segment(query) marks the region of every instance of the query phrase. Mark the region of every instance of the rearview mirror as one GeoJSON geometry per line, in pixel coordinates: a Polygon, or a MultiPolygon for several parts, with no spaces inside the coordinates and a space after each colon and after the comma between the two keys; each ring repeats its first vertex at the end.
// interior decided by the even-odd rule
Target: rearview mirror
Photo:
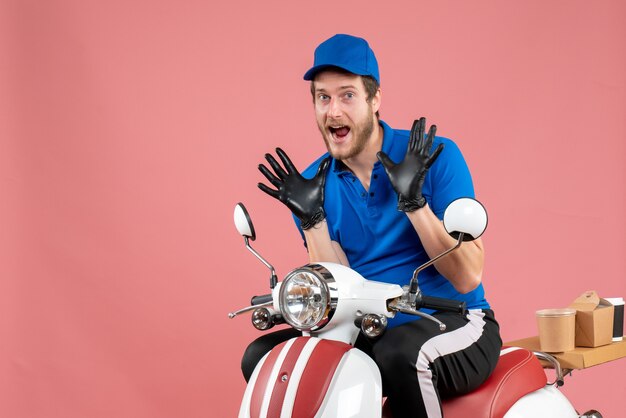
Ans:
{"type": "Polygon", "coordinates": [[[446,230],[453,238],[458,239],[460,233],[464,233],[463,241],[471,241],[480,237],[486,229],[487,225],[487,213],[483,205],[473,198],[459,198],[452,202],[445,210],[443,222],[446,230]]]}
{"type": "Polygon", "coordinates": [[[254,227],[252,223],[251,219],[245,207],[242,203],[237,203],[234,212],[234,222],[239,234],[250,239],[250,240],[254,241],[256,237],[254,227]]]}

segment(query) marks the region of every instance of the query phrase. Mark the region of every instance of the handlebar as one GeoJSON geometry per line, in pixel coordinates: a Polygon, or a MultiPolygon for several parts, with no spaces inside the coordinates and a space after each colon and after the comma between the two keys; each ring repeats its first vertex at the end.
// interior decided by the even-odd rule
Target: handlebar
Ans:
{"type": "Polygon", "coordinates": [[[416,309],[424,308],[431,309],[438,311],[449,312],[453,313],[464,314],[466,310],[466,304],[464,301],[460,301],[442,298],[420,295],[419,294],[416,300],[416,309]]]}
{"type": "Polygon", "coordinates": [[[264,294],[266,295],[253,296],[251,299],[251,305],[258,305],[267,303],[272,301],[273,299],[271,294],[264,294]]]}

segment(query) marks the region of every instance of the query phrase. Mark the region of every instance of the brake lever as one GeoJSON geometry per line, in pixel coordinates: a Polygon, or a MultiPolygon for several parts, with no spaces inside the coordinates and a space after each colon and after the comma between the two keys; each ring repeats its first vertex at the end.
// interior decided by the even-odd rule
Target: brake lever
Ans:
{"type": "Polygon", "coordinates": [[[273,301],[268,302],[256,305],[248,306],[250,307],[243,308],[237,311],[229,313],[228,316],[231,319],[235,318],[236,316],[249,311],[255,310],[256,308],[265,307],[273,305],[273,301]]]}
{"type": "Polygon", "coordinates": [[[431,315],[425,313],[415,309],[414,307],[409,304],[397,299],[394,299],[388,303],[388,308],[393,311],[412,315],[419,316],[425,319],[430,320],[438,324],[440,331],[446,331],[446,324],[445,324],[436,318],[431,315]]]}

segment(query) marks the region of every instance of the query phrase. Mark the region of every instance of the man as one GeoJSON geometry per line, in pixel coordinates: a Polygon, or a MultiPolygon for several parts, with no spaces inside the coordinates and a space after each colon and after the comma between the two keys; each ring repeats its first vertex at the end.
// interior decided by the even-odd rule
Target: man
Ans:
{"type": "MultiPolygon", "coordinates": [[[[319,45],[315,52],[314,65],[303,77],[310,81],[317,123],[328,151],[300,175],[284,152],[276,149],[282,165],[269,153],[266,158],[272,170],[262,164],[258,167],[275,189],[259,183],[261,190],[284,203],[291,209],[302,232],[311,262],[335,262],[350,266],[368,279],[407,285],[414,269],[432,257],[453,246],[456,241],[445,232],[441,219],[448,204],[459,197],[473,197],[474,191],[468,168],[459,150],[451,140],[434,136],[437,128],[432,125],[425,136],[426,119],[416,120],[410,132],[393,129],[377,117],[381,102],[380,78],[375,55],[365,40],[347,35],[336,35],[319,45]]],[[[384,391],[388,398],[394,417],[441,417],[440,398],[463,394],[475,389],[488,377],[497,362],[501,345],[498,325],[486,300],[481,282],[484,251],[482,241],[464,242],[459,249],[420,274],[420,287],[423,294],[465,301],[468,308],[467,316],[439,313],[433,315],[448,325],[445,334],[433,322],[402,314],[390,321],[389,329],[377,340],[371,342],[361,335],[355,345],[369,354],[381,369],[384,391]]],[[[241,364],[247,379],[261,356],[275,345],[295,335],[294,330],[283,330],[261,337],[250,345],[241,364]]]]}

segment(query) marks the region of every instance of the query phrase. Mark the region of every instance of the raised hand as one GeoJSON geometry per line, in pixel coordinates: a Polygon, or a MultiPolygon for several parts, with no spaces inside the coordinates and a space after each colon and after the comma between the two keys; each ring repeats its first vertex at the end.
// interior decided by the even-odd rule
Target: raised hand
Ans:
{"type": "Polygon", "coordinates": [[[325,219],[326,215],[324,211],[324,191],[327,169],[331,158],[327,158],[321,162],[315,176],[309,180],[301,176],[285,152],[281,148],[276,148],[276,152],[285,167],[283,168],[270,153],[264,155],[274,172],[270,171],[265,165],[261,164],[258,167],[261,172],[276,189],[271,188],[262,183],[258,183],[258,187],[264,192],[280,201],[288,207],[296,217],[300,218],[302,230],[306,230],[325,219]]]}
{"type": "Polygon", "coordinates": [[[426,173],[443,149],[444,145],[440,144],[431,155],[430,151],[436,131],[436,126],[432,124],[425,138],[424,134],[426,121],[423,117],[413,122],[408,146],[404,160],[396,164],[382,151],[376,155],[382,163],[394,189],[398,196],[398,210],[406,212],[412,212],[425,206],[426,201],[422,194],[422,189],[426,173]]]}

